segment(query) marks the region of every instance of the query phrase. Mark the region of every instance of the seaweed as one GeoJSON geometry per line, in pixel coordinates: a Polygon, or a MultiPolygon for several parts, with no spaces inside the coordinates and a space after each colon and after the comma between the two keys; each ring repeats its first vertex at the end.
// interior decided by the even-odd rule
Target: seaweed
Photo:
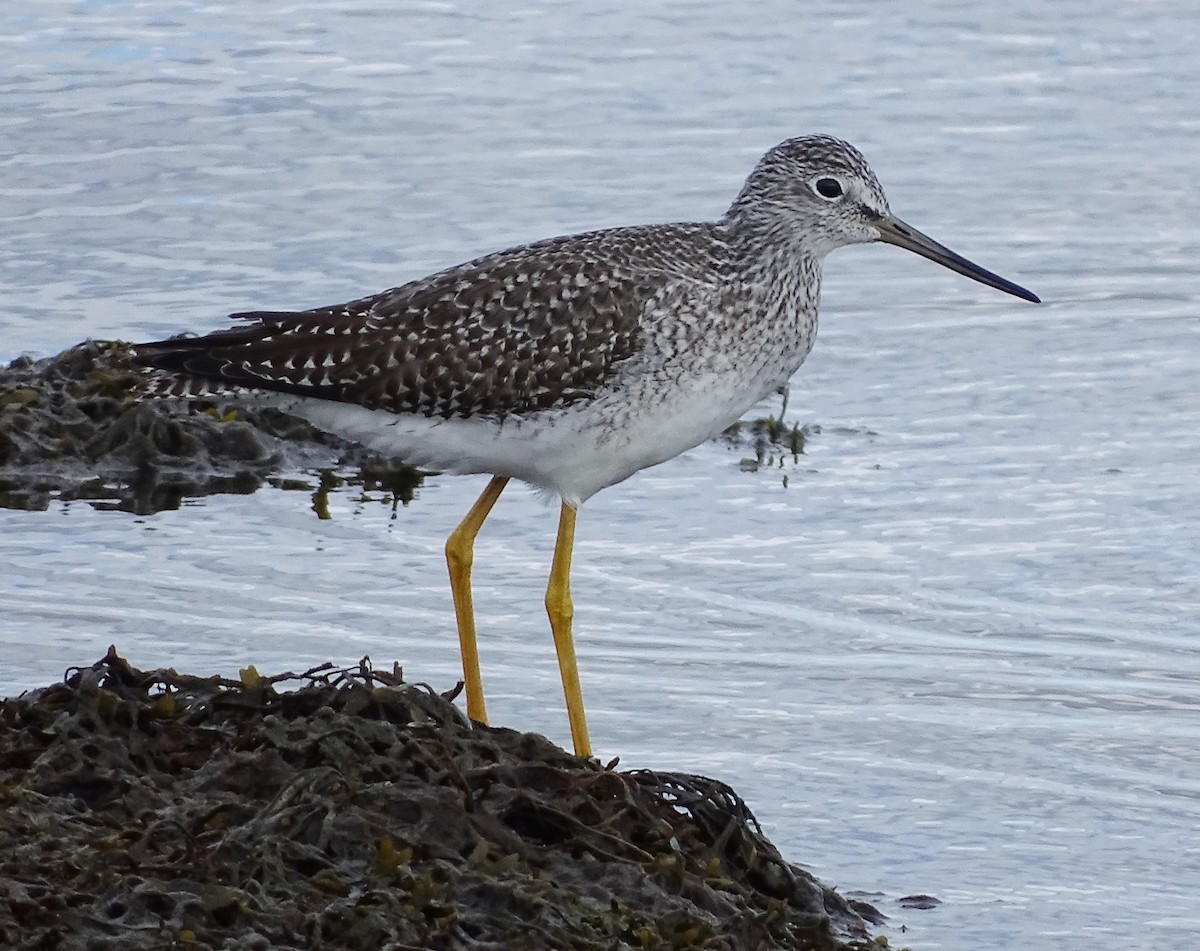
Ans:
{"type": "Polygon", "coordinates": [[[262,948],[379,949],[826,949],[885,944],[868,939],[865,920],[879,921],[873,908],[847,900],[780,856],[737,793],[720,781],[684,773],[620,769],[569,754],[539,735],[470,723],[445,694],[405,681],[399,667],[320,668],[265,677],[248,667],[237,680],[134,668],[112,648],[100,662],[69,671],[63,682],[0,701],[0,946],[24,949],[262,948]]]}

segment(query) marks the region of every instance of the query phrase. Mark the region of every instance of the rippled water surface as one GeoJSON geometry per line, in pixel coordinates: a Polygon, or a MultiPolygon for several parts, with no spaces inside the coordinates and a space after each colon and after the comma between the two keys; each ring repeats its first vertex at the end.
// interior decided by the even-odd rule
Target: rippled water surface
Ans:
{"type": "MultiPolygon", "coordinates": [[[[574,576],[581,665],[596,748],[628,764],[705,771],[735,784],[785,853],[845,889],[879,893],[895,941],[918,947],[1118,949],[1182,946],[1200,930],[1200,548],[1200,391],[1200,202],[1197,191],[1200,11],[1185,1],[1076,5],[1015,2],[986,17],[955,2],[675,4],[652,13],[632,4],[477,5],[344,2],[230,6],[7,0],[0,24],[0,357],[50,354],[87,336],[139,338],[217,326],[227,311],[344,301],[510,243],[587,227],[719,215],[765,147],[801,130],[838,132],[866,150],[901,217],[1042,295],[1040,308],[1008,298],[889,247],[841,250],[828,263],[821,341],[793,383],[788,418],[818,427],[803,456],[745,472],[742,449],[711,443],[601,494],[582,510],[574,576]],[[896,899],[917,892],[942,899],[934,911],[902,911],[896,899]]],[[[440,546],[483,482],[441,477],[404,507],[343,489],[322,523],[299,490],[210,499],[146,519],[66,504],[44,513],[0,512],[0,686],[6,693],[44,683],[116,643],[134,663],[230,673],[251,660],[266,671],[371,656],[445,689],[459,669],[440,546]]],[[[477,549],[477,602],[491,712],[495,721],[569,738],[541,600],[556,512],[533,493],[514,487],[499,505],[477,549]]]]}

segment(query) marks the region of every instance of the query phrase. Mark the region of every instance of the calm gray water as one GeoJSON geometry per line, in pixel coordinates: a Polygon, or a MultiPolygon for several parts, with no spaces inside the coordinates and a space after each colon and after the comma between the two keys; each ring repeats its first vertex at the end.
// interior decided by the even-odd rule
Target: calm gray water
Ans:
{"type": "MultiPolygon", "coordinates": [[[[1200,929],[1200,524],[1200,267],[1198,7],[1192,2],[1056,4],[1017,0],[984,16],[954,1],[673,4],[653,13],[631,3],[496,4],[331,2],[231,6],[5,0],[0,26],[0,358],[49,354],[86,336],[140,338],[217,326],[229,310],[341,302],[506,244],[588,227],[719,215],[762,150],[799,131],[834,131],[866,150],[901,217],[1044,296],[1041,308],[1002,296],[889,247],[842,250],[828,264],[821,341],[793,384],[789,417],[821,426],[801,459],[746,473],[738,450],[710,444],[599,495],[581,514],[574,587],[581,666],[596,750],[626,763],[709,772],[739,788],[785,853],[845,889],[879,893],[896,941],[918,948],[1124,949],[1186,946],[1200,929]],[[895,899],[921,891],[943,900],[935,911],[901,911],[895,899]]],[[[211,499],[147,519],[66,504],[45,513],[0,512],[0,687],[6,693],[45,683],[116,643],[134,663],[230,673],[250,661],[267,671],[370,656],[445,689],[459,670],[440,545],[481,487],[480,479],[433,479],[406,509],[344,491],[332,498],[333,521],[319,523],[302,491],[211,499]]],[[[504,497],[480,542],[475,573],[485,675],[494,720],[569,739],[541,599],[556,511],[518,488],[504,497]]]]}

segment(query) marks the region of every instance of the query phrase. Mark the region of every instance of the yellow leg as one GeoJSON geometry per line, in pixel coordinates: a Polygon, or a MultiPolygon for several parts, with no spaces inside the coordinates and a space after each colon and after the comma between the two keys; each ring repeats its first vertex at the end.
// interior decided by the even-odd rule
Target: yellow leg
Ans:
{"type": "Polygon", "coordinates": [[[576,509],[564,502],[562,506],[555,550],[545,601],[556,648],[575,751],[578,756],[591,757],[591,752],[572,636],[573,606],[570,593],[570,572],[576,516],[576,509]]]}
{"type": "Polygon", "coordinates": [[[460,641],[467,701],[467,715],[471,720],[486,724],[487,717],[479,665],[471,586],[471,573],[474,541],[484,522],[508,481],[507,477],[495,476],[490,482],[466,516],[448,538],[445,549],[460,641]]]}

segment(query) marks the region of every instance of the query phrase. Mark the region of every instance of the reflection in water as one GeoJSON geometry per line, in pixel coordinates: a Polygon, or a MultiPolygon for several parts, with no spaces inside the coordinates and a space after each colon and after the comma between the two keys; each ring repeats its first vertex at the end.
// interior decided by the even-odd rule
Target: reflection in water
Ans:
{"type": "MultiPolygon", "coordinates": [[[[364,499],[372,493],[383,492],[391,505],[392,517],[396,518],[398,505],[408,506],[416,497],[416,493],[428,474],[410,466],[399,465],[387,466],[376,465],[360,467],[356,473],[344,475],[330,469],[324,469],[319,472],[319,483],[312,496],[312,509],[321,520],[332,520],[329,501],[330,493],[349,486],[360,487],[364,499]]],[[[297,480],[289,480],[294,484],[297,480]]]]}

